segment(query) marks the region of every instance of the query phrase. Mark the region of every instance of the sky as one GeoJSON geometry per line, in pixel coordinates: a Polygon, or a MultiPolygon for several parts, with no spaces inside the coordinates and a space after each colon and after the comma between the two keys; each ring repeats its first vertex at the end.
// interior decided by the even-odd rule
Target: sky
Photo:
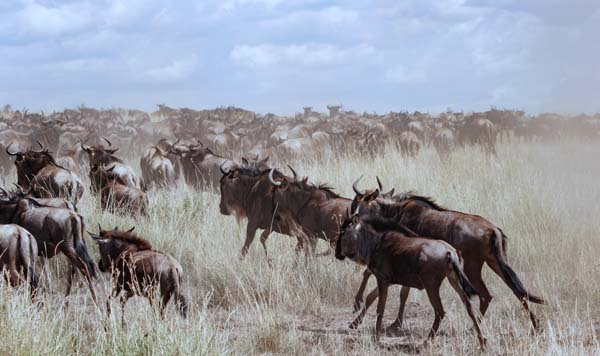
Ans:
{"type": "Polygon", "coordinates": [[[154,0],[0,0],[0,105],[11,104],[13,108],[48,111],[83,105],[91,107],[125,107],[154,111],[161,102],[173,107],[208,108],[232,105],[263,113],[294,114],[307,105],[324,112],[326,104],[341,104],[345,110],[385,113],[391,110],[440,112],[450,108],[456,111],[486,110],[491,107],[527,110],[530,114],[549,111],[564,113],[600,112],[600,0],[347,0],[331,1],[309,0],[154,0]]]}

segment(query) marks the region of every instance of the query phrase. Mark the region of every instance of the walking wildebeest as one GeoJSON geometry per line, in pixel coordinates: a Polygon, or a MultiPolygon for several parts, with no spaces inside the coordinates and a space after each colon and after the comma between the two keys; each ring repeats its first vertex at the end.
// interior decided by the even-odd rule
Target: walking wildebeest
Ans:
{"type": "Polygon", "coordinates": [[[64,208],[49,207],[39,205],[35,199],[23,198],[14,196],[9,198],[0,198],[0,224],[8,224],[13,223],[21,226],[30,232],[36,239],[38,246],[38,254],[46,258],[50,258],[61,252],[66,256],[70,264],[70,271],[67,275],[67,284],[66,297],[70,294],[72,283],[72,278],[77,269],[84,275],[94,302],[97,302],[96,296],[91,279],[96,277],[96,271],[94,263],[89,254],[83,234],[84,228],[84,222],[82,217],[74,211],[64,208]]]}
{"type": "MultiPolygon", "coordinates": [[[[352,209],[360,208],[360,214],[378,215],[387,218],[394,219],[397,223],[405,226],[413,231],[418,235],[445,241],[462,252],[465,263],[465,272],[470,281],[478,291],[480,303],[480,313],[484,317],[492,298],[481,276],[482,268],[485,263],[505,282],[519,300],[524,308],[528,313],[533,327],[538,329],[538,323],[528,304],[528,301],[539,304],[544,304],[544,300],[528,292],[515,272],[508,264],[506,256],[506,236],[501,229],[482,217],[446,209],[434,203],[431,199],[413,194],[409,192],[397,195],[392,198],[379,198],[379,189],[369,194],[359,191],[355,183],[353,187],[356,195],[352,203],[352,209]]],[[[362,296],[369,274],[365,273],[362,284],[356,297],[356,301],[362,300],[362,296]]],[[[402,293],[401,304],[405,302],[408,295],[408,290],[402,293]]],[[[399,315],[398,320],[402,320],[403,316],[399,315]]]]}
{"type": "Polygon", "coordinates": [[[279,214],[283,219],[287,219],[294,229],[294,233],[299,233],[301,237],[308,240],[310,249],[313,253],[318,238],[324,239],[330,246],[327,252],[319,255],[326,255],[332,252],[341,222],[346,210],[350,208],[352,200],[340,196],[333,192],[332,188],[325,185],[318,186],[307,183],[307,178],[298,181],[297,174],[292,170],[295,178],[290,178],[283,176],[277,179],[273,177],[274,169],[269,172],[269,181],[273,186],[273,201],[279,214]]]}
{"type": "Polygon", "coordinates": [[[33,196],[40,198],[47,198],[62,197],[72,201],[75,204],[80,200],[84,190],[83,185],[75,173],[57,164],[50,152],[46,149],[35,151],[30,149],[24,152],[19,152],[13,153],[9,151],[10,146],[6,148],[6,153],[11,156],[16,156],[15,163],[17,174],[18,184],[24,189],[30,191],[33,196]]]}
{"type": "Polygon", "coordinates": [[[194,146],[189,146],[187,151],[183,152],[175,148],[170,151],[180,156],[182,167],[187,184],[193,187],[203,189],[213,187],[215,190],[220,181],[222,169],[230,170],[239,164],[230,159],[218,155],[198,141],[198,145],[194,146]]]}
{"type": "MultiPolygon", "coordinates": [[[[246,238],[241,253],[241,259],[245,257],[258,229],[263,229],[260,240],[265,252],[265,256],[269,261],[266,242],[271,232],[293,236],[291,229],[286,219],[282,219],[273,203],[272,188],[269,178],[270,170],[266,164],[268,158],[261,161],[249,162],[243,159],[241,165],[229,170],[221,168],[222,176],[220,182],[221,197],[219,207],[222,215],[235,215],[237,219],[247,218],[246,238]]],[[[276,169],[272,175],[278,179],[284,175],[276,169]]],[[[296,251],[300,250],[303,245],[299,238],[296,251]]]]}
{"type": "Polygon", "coordinates": [[[171,146],[166,139],[161,139],[157,144],[147,149],[142,156],[140,160],[140,166],[142,173],[142,178],[147,186],[151,186],[164,187],[173,186],[178,182],[180,166],[178,163],[178,157],[171,152],[171,146]]]}
{"type": "Polygon", "coordinates": [[[7,280],[13,287],[17,286],[26,281],[29,281],[31,298],[33,299],[35,295],[38,283],[38,277],[34,269],[38,253],[38,248],[36,240],[30,232],[23,228],[15,224],[7,224],[5,225],[0,225],[0,271],[3,271],[7,280]]]}
{"type": "Polygon", "coordinates": [[[439,292],[440,285],[446,278],[459,296],[474,324],[481,347],[485,348],[485,340],[481,332],[478,321],[469,299],[478,293],[470,283],[463,270],[461,257],[453,247],[444,241],[417,237],[408,237],[395,229],[397,224],[388,222],[375,216],[354,214],[351,217],[348,210],[348,215],[341,228],[336,246],[336,258],[342,260],[346,257],[361,265],[365,265],[377,278],[377,287],[368,295],[365,307],[357,319],[362,318],[375,298],[379,298],[377,307],[376,338],[378,338],[382,330],[382,324],[389,285],[398,284],[411,288],[425,289],[436,316],[427,339],[433,339],[445,314],[439,292]]]}
{"type": "Polygon", "coordinates": [[[133,233],[134,228],[127,231],[121,231],[116,228],[111,231],[104,231],[99,224],[99,234],[87,232],[98,245],[100,256],[98,266],[101,272],[112,272],[113,291],[107,302],[107,312],[110,318],[110,297],[119,297],[122,310],[122,324],[125,325],[124,316],[125,306],[129,298],[137,295],[148,298],[152,306],[154,293],[160,293],[159,309],[162,317],[166,306],[173,297],[182,316],[186,318],[188,309],[186,300],[181,291],[182,276],[183,270],[179,263],[171,256],[162,252],[154,250],[149,242],[133,233]]]}
{"type": "MultiPolygon", "coordinates": [[[[108,139],[104,138],[104,139],[109,145],[107,148],[102,145],[86,146],[82,143],[81,144],[82,149],[87,153],[89,161],[90,167],[91,168],[95,166],[103,166],[106,170],[111,169],[115,174],[119,176],[124,185],[136,188],[143,189],[143,185],[135,173],[132,168],[123,163],[123,161],[115,156],[114,155],[118,150],[118,148],[111,149],[112,144],[108,139]]],[[[98,193],[100,187],[96,186],[92,182],[92,190],[94,193],[98,193]]]]}
{"type": "Polygon", "coordinates": [[[140,215],[147,216],[148,212],[148,197],[144,192],[137,188],[126,185],[121,176],[114,172],[114,166],[109,169],[99,165],[91,166],[91,171],[92,185],[95,185],[99,190],[100,200],[102,209],[119,214],[136,216],[140,215]]]}

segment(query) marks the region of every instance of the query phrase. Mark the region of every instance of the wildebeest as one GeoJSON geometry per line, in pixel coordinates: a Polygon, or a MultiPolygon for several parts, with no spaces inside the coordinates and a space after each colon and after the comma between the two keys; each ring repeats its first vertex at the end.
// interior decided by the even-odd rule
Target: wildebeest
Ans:
{"type": "MultiPolygon", "coordinates": [[[[113,289],[111,297],[119,297],[122,310],[122,324],[125,325],[124,316],[125,306],[129,298],[137,295],[148,298],[152,304],[156,291],[160,294],[159,308],[162,317],[166,305],[173,298],[182,316],[186,318],[188,309],[185,297],[181,292],[182,275],[183,270],[179,263],[172,256],[153,249],[149,242],[133,233],[134,228],[127,231],[121,231],[116,228],[111,231],[104,231],[99,224],[99,234],[87,232],[98,245],[100,254],[98,265],[101,272],[112,272],[113,280],[113,289]]],[[[110,317],[110,300],[107,300],[107,312],[110,317]]]]}
{"type": "MultiPolygon", "coordinates": [[[[544,304],[544,300],[528,292],[515,272],[508,264],[506,256],[506,236],[502,230],[482,217],[446,209],[438,205],[430,199],[410,192],[397,195],[392,198],[379,198],[379,189],[370,194],[365,194],[354,187],[356,195],[352,203],[352,209],[360,208],[360,214],[377,215],[387,218],[394,219],[397,223],[407,227],[420,236],[443,240],[462,252],[465,262],[464,267],[466,275],[479,293],[481,316],[485,315],[492,298],[482,278],[481,274],[484,263],[488,265],[507,285],[519,300],[524,308],[528,313],[533,327],[537,329],[538,323],[528,304],[528,301],[539,304],[544,304]]],[[[363,290],[369,275],[365,274],[359,293],[363,290]]],[[[357,295],[357,300],[361,300],[363,295],[357,295]]]]}
{"type": "Polygon", "coordinates": [[[398,143],[400,150],[402,154],[408,157],[415,157],[418,153],[421,147],[421,141],[418,136],[414,132],[410,131],[403,131],[398,137],[398,143]]]}
{"type": "Polygon", "coordinates": [[[90,170],[91,174],[92,184],[96,186],[99,190],[100,200],[102,209],[115,213],[135,216],[140,215],[147,216],[148,212],[148,197],[143,191],[135,187],[129,186],[123,181],[122,177],[114,172],[115,166],[108,169],[105,166],[93,165],[90,170]]]}
{"type": "Polygon", "coordinates": [[[174,186],[179,178],[179,171],[180,167],[177,163],[177,158],[171,151],[171,145],[166,139],[161,139],[157,144],[147,149],[140,159],[140,166],[143,180],[147,186],[154,186],[161,187],[174,186]]]}
{"type": "Polygon", "coordinates": [[[17,178],[19,186],[26,190],[36,197],[43,198],[63,197],[71,201],[76,204],[83,194],[84,189],[83,185],[75,173],[57,164],[52,155],[48,150],[43,148],[39,151],[35,151],[30,149],[24,152],[10,152],[10,146],[6,149],[6,153],[11,156],[16,156],[15,163],[17,171],[17,178]]]}
{"type": "Polygon", "coordinates": [[[237,163],[230,159],[215,154],[211,149],[204,147],[202,143],[198,141],[198,145],[193,146],[189,146],[185,152],[174,147],[171,151],[181,157],[181,161],[186,183],[194,187],[203,189],[208,188],[216,188],[219,183],[221,176],[220,166],[228,171],[237,166],[237,163]]]}
{"type": "Polygon", "coordinates": [[[273,201],[279,214],[282,219],[287,219],[294,229],[294,233],[307,240],[311,251],[315,248],[318,238],[323,239],[329,243],[330,247],[323,255],[331,253],[346,209],[350,208],[352,200],[339,196],[329,187],[325,185],[316,186],[307,182],[307,178],[299,180],[296,173],[292,170],[294,178],[284,177],[274,178],[274,168],[269,173],[269,180],[273,187],[273,201]]]}
{"type": "Polygon", "coordinates": [[[91,278],[96,278],[96,271],[94,263],[89,254],[83,234],[84,228],[84,222],[82,217],[71,209],[42,206],[37,203],[35,199],[23,198],[14,196],[7,198],[0,198],[0,224],[8,224],[13,223],[21,226],[30,232],[36,239],[38,246],[38,254],[46,258],[50,258],[61,252],[67,257],[71,266],[68,274],[66,296],[70,294],[72,283],[72,278],[77,269],[84,275],[94,302],[97,301],[91,278]]]}
{"type": "Polygon", "coordinates": [[[433,139],[433,145],[437,152],[440,157],[444,159],[447,158],[450,153],[453,149],[455,145],[455,140],[453,132],[450,128],[439,128],[435,133],[433,139]]]}
{"type": "Polygon", "coordinates": [[[13,287],[21,284],[29,280],[31,297],[35,296],[38,283],[38,277],[34,269],[38,253],[38,248],[36,240],[30,232],[23,228],[15,224],[8,224],[4,225],[0,225],[0,270],[4,273],[6,278],[13,287]]]}
{"type": "MultiPolygon", "coordinates": [[[[105,138],[104,139],[109,145],[107,148],[102,145],[86,146],[82,143],[81,144],[82,149],[87,153],[89,162],[91,168],[95,166],[103,166],[106,170],[111,169],[115,174],[119,176],[124,185],[141,189],[144,188],[140,180],[135,173],[132,168],[123,163],[123,161],[115,156],[114,155],[118,150],[118,148],[112,148],[112,143],[105,138]]],[[[92,190],[94,193],[98,192],[100,187],[95,186],[92,182],[92,190]]]]}
{"type": "Polygon", "coordinates": [[[435,318],[427,339],[433,339],[445,314],[439,292],[440,284],[447,278],[453,288],[458,294],[474,324],[481,347],[485,348],[485,341],[469,299],[478,293],[470,283],[463,270],[461,257],[453,247],[444,241],[417,237],[408,237],[395,229],[395,224],[374,216],[354,214],[348,215],[341,228],[336,246],[336,258],[342,260],[346,257],[361,265],[365,265],[377,278],[377,287],[367,298],[367,302],[359,318],[361,318],[375,298],[379,298],[377,308],[376,337],[380,335],[389,285],[398,284],[411,288],[425,289],[435,313],[435,318]]]}
{"type": "MultiPolygon", "coordinates": [[[[229,170],[221,168],[222,176],[220,182],[220,188],[221,196],[219,205],[221,214],[226,215],[235,215],[237,219],[247,218],[246,238],[241,251],[241,258],[245,257],[258,229],[263,229],[260,239],[268,261],[268,256],[266,242],[271,232],[293,236],[291,227],[286,219],[282,219],[273,203],[272,186],[269,180],[270,169],[266,165],[268,157],[261,161],[250,162],[243,160],[241,165],[229,170]]],[[[284,177],[280,171],[274,170],[272,175],[277,179],[284,177]]],[[[295,250],[300,250],[303,245],[300,239],[295,250]]]]}

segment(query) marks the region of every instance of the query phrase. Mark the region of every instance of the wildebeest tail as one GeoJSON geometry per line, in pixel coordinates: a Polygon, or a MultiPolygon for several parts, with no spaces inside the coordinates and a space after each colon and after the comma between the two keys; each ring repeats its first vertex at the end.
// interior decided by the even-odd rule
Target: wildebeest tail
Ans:
{"type": "Polygon", "coordinates": [[[450,252],[448,252],[447,255],[448,262],[451,266],[459,282],[461,288],[467,297],[470,298],[479,294],[478,292],[472,285],[465,274],[462,267],[462,263],[460,262],[460,258],[457,254],[453,254],[450,252]]]}
{"type": "Polygon", "coordinates": [[[525,288],[515,272],[508,264],[505,258],[506,236],[502,231],[498,229],[498,233],[494,234],[491,243],[491,251],[501,271],[504,280],[514,293],[521,299],[526,299],[534,303],[541,304],[545,304],[545,302],[542,298],[530,294],[525,288]]]}
{"type": "Polygon", "coordinates": [[[177,285],[176,287],[174,296],[176,305],[182,317],[187,318],[188,310],[188,305],[185,297],[181,292],[182,279],[181,275],[181,271],[178,270],[175,277],[177,281],[177,285]]]}
{"type": "Polygon", "coordinates": [[[82,218],[78,219],[75,215],[71,219],[71,224],[73,244],[75,251],[77,255],[86,265],[91,278],[96,278],[97,276],[96,266],[93,260],[89,254],[86,243],[84,237],[84,223],[82,218]]]}

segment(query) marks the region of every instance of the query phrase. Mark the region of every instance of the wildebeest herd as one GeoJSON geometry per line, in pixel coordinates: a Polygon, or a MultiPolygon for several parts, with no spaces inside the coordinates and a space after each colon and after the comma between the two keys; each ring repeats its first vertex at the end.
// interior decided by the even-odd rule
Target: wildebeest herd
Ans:
{"type": "MultiPolygon", "coordinates": [[[[156,250],[132,229],[99,229],[90,233],[76,207],[84,193],[97,196],[101,208],[111,213],[145,218],[150,214],[148,195],[155,190],[180,185],[220,192],[220,213],[247,220],[246,236],[241,252],[242,258],[246,255],[258,230],[263,230],[260,239],[268,264],[267,240],[271,231],[290,236],[296,240],[296,250],[307,258],[333,255],[340,260],[347,258],[365,267],[363,279],[354,301],[354,310],[359,313],[349,328],[357,328],[370,305],[378,298],[376,336],[383,331],[382,321],[389,285],[401,284],[399,316],[389,328],[401,328],[405,306],[411,288],[424,289],[436,315],[428,338],[434,338],[445,312],[438,290],[446,278],[460,298],[474,324],[482,348],[486,343],[479,324],[493,298],[482,278],[482,269],[485,264],[509,287],[528,314],[534,330],[540,326],[528,303],[544,304],[543,299],[530,293],[507,262],[506,250],[507,238],[500,228],[482,217],[441,207],[430,198],[407,192],[384,191],[379,178],[374,189],[360,190],[360,177],[353,186],[354,198],[341,197],[329,186],[312,184],[288,165],[289,175],[271,166],[272,156],[281,161],[295,154],[315,153],[323,145],[338,147],[350,146],[372,155],[380,154],[387,143],[395,144],[407,156],[417,155],[423,144],[431,144],[444,160],[453,149],[466,145],[477,145],[490,155],[496,155],[496,141],[507,136],[557,140],[561,119],[549,115],[526,121],[522,112],[494,110],[467,115],[449,112],[435,117],[424,114],[391,113],[383,116],[342,112],[338,106],[331,106],[329,117],[308,109],[287,121],[273,115],[260,116],[240,109],[228,108],[211,111],[175,110],[160,105],[161,121],[153,121],[143,112],[100,111],[84,108],[47,115],[5,111],[0,143],[5,154],[2,168],[7,176],[16,167],[16,187],[4,187],[0,195],[0,237],[1,264],[11,285],[29,282],[32,299],[36,298],[38,279],[35,265],[39,255],[45,260],[61,253],[69,260],[66,295],[70,295],[73,275],[78,271],[84,276],[93,299],[97,303],[94,282],[98,270],[113,273],[113,297],[118,297],[123,308],[130,297],[138,295],[153,299],[158,295],[160,312],[171,299],[184,317],[189,307],[182,292],[182,268],[172,256],[156,250]],[[141,176],[120,158],[119,149],[139,158],[141,176]],[[86,242],[86,232],[98,246],[100,262],[94,263],[86,242]],[[377,279],[377,287],[362,300],[370,275],[377,279]],[[319,253],[316,246],[320,238],[328,243],[328,250],[319,253]],[[479,300],[479,313],[473,309],[470,299],[476,295],[479,300]],[[139,147],[146,142],[157,142],[142,151],[139,147]],[[234,156],[243,151],[248,153],[238,160],[234,156]],[[89,182],[89,191],[82,182],[89,182]]],[[[576,118],[590,139],[598,136],[600,117],[576,118]]]]}

